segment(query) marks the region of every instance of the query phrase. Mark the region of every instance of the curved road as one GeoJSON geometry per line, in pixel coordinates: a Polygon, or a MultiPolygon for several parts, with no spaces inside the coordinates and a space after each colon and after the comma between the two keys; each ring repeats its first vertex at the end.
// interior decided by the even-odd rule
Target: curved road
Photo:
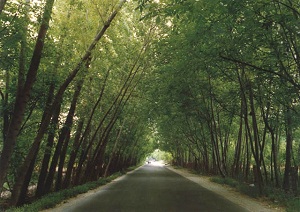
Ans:
{"type": "Polygon", "coordinates": [[[118,180],[105,186],[94,194],[84,199],[66,207],[61,208],[55,211],[89,212],[93,211],[106,212],[112,212],[116,211],[121,212],[134,212],[132,211],[143,212],[149,211],[154,212],[191,212],[195,211],[212,212],[219,211],[238,212],[247,211],[239,206],[185,178],[175,173],[164,167],[148,164],[141,167],[135,171],[130,173],[118,180]]]}

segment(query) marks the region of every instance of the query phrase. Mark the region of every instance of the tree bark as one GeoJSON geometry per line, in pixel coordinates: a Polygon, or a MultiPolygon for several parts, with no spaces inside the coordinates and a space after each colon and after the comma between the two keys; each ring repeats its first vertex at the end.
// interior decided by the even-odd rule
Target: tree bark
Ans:
{"type": "Polygon", "coordinates": [[[25,178],[23,185],[21,189],[20,197],[16,205],[20,206],[21,205],[26,204],[26,201],[28,189],[31,179],[34,169],[35,165],[35,161],[37,157],[38,153],[37,151],[34,158],[31,162],[27,172],[25,178]]]}
{"type": "MultiPolygon", "coordinates": [[[[95,37],[93,41],[80,61],[60,87],[58,91],[55,96],[51,109],[47,112],[44,120],[41,124],[35,139],[28,154],[25,159],[24,163],[20,169],[19,173],[23,173],[18,178],[15,184],[15,195],[14,200],[18,199],[20,194],[20,190],[24,181],[25,175],[32,159],[33,159],[35,153],[39,147],[42,139],[46,131],[50,121],[53,111],[60,105],[62,101],[63,95],[68,86],[73,80],[78,73],[81,68],[83,63],[90,58],[91,52],[95,47],[97,43],[104,34],[109,27],[111,22],[115,17],[122,6],[127,0],[123,0],[116,9],[110,16],[105,24],[95,37]]],[[[18,129],[17,131],[15,127],[11,132],[9,131],[8,135],[10,135],[14,138],[8,147],[9,153],[2,154],[0,158],[4,158],[3,164],[7,166],[2,168],[5,170],[5,175],[1,171],[0,176],[0,183],[4,184],[4,177],[6,174],[8,166],[9,161],[7,160],[9,155],[9,159],[11,158],[11,154],[17,137],[18,129]]],[[[19,118],[15,120],[20,126],[23,117],[26,105],[22,104],[21,111],[14,111],[18,114],[22,114],[22,116],[16,116],[19,118]]],[[[34,58],[33,67],[36,67],[34,78],[36,77],[36,72],[38,67],[36,63],[38,58],[34,58]]],[[[27,81],[32,82],[30,89],[33,84],[32,74],[29,74],[27,81]]],[[[48,0],[47,3],[52,3],[51,5],[46,4],[46,8],[53,6],[53,0],[48,0]]],[[[26,97],[26,103],[29,97],[26,93],[21,96],[26,97]]],[[[25,91],[29,90],[26,86],[27,84],[31,84],[26,82],[24,90],[25,91]]],[[[51,13],[44,15],[49,18],[47,24],[49,21],[51,13]]],[[[11,204],[15,205],[17,201],[12,201],[11,204]]],[[[16,105],[20,104],[22,103],[16,100],[16,105]]],[[[41,56],[41,50],[36,52],[41,56]]],[[[47,32],[43,29],[43,35],[47,32]]],[[[0,163],[0,169],[2,169],[1,160],[0,163]]],[[[38,44],[38,49],[42,48],[38,44]]],[[[41,42],[38,38],[38,43],[41,42]]],[[[10,136],[7,137],[9,140],[10,136]]],[[[38,61],[40,61],[40,56],[38,61]]],[[[5,149],[3,146],[3,150],[5,149]]],[[[49,12],[48,10],[45,11],[49,12]]]]}
{"type": "MultiPolygon", "coordinates": [[[[53,184],[54,176],[56,172],[56,168],[58,163],[58,161],[61,155],[62,148],[64,144],[65,141],[66,143],[66,138],[70,136],[70,131],[73,124],[73,119],[75,112],[77,103],[82,87],[84,80],[84,76],[78,83],[76,87],[68,114],[66,120],[62,129],[61,129],[54,154],[52,158],[51,164],[45,183],[45,193],[47,193],[50,191],[53,184]]],[[[88,59],[86,67],[90,66],[89,65],[89,60],[88,59]]]]}
{"type": "MultiPolygon", "coordinates": [[[[253,149],[252,147],[252,151],[255,161],[256,164],[257,182],[259,189],[260,195],[262,192],[263,182],[261,170],[261,164],[260,157],[259,159],[261,149],[260,146],[260,140],[258,132],[258,127],[257,122],[255,109],[254,104],[254,96],[252,87],[250,81],[247,82],[249,89],[249,99],[251,112],[250,112],[252,120],[252,125],[254,137],[253,139],[254,141],[254,147],[253,149]]],[[[251,145],[253,147],[253,141],[251,145]]]]}
{"type": "Polygon", "coordinates": [[[0,14],[1,14],[3,10],[7,0],[0,0],[0,14]]]}
{"type": "Polygon", "coordinates": [[[293,139],[292,130],[292,125],[291,108],[288,107],[286,111],[286,152],[285,163],[285,167],[283,183],[283,187],[286,192],[288,192],[289,191],[291,186],[290,183],[291,166],[292,152],[292,143],[293,139]]]}
{"type": "Polygon", "coordinates": [[[243,126],[243,121],[244,107],[244,103],[245,102],[241,101],[241,105],[240,120],[238,136],[236,145],[235,150],[233,168],[233,175],[234,177],[238,177],[240,171],[241,163],[240,165],[241,148],[242,144],[243,126]]]}
{"type": "Polygon", "coordinates": [[[2,189],[8,169],[10,161],[12,156],[13,150],[16,144],[18,135],[21,127],[24,116],[25,110],[28,103],[30,94],[34,83],[36,79],[37,72],[39,67],[42,53],[44,46],[44,41],[48,29],[52,11],[54,0],[48,0],[46,3],[41,26],[38,35],[32,58],[30,64],[29,68],[23,88],[17,90],[22,90],[22,92],[17,93],[16,100],[15,100],[13,116],[10,123],[5,141],[4,142],[0,160],[0,194],[2,189]]]}
{"type": "Polygon", "coordinates": [[[105,177],[107,177],[108,171],[110,167],[110,165],[115,155],[115,154],[117,147],[122,131],[123,128],[125,123],[125,120],[124,120],[122,125],[120,129],[119,130],[117,137],[115,141],[114,146],[111,153],[108,163],[105,169],[104,176],[105,177]]]}
{"type": "Polygon", "coordinates": [[[80,121],[78,124],[76,131],[76,132],[73,145],[73,149],[72,149],[68,163],[67,169],[63,183],[63,188],[68,188],[71,183],[71,178],[73,170],[73,168],[76,158],[78,152],[80,147],[80,142],[79,142],[81,134],[83,127],[83,121],[80,121]]]}
{"type": "MultiPolygon", "coordinates": [[[[13,189],[11,201],[12,206],[17,205],[21,198],[22,198],[20,194],[21,188],[23,187],[24,183],[25,174],[27,173],[30,165],[35,158],[38,151],[39,150],[40,142],[43,138],[38,136],[42,136],[40,132],[44,132],[47,130],[48,126],[44,125],[45,126],[40,127],[39,131],[34,143],[32,145],[29,152],[26,157],[25,160],[18,171],[18,175],[15,182],[13,189]]],[[[61,104],[58,104],[58,108],[57,106],[55,113],[53,115],[53,124],[56,125],[58,121],[60,110],[60,108],[61,104]]],[[[54,132],[50,131],[49,139],[54,139],[54,132]]],[[[48,113],[49,112],[45,111],[42,123],[44,123],[44,119],[48,113]]],[[[42,194],[44,192],[44,188],[43,190],[42,194]]]]}
{"type": "MultiPolygon", "coordinates": [[[[48,133],[47,144],[45,150],[41,168],[40,171],[37,187],[36,194],[37,198],[38,197],[42,196],[44,192],[43,193],[44,188],[45,180],[47,176],[49,165],[50,157],[51,159],[51,154],[55,136],[55,129],[57,125],[59,116],[55,117],[52,117],[52,123],[49,125],[52,126],[50,131],[48,133]]],[[[53,85],[55,84],[51,83],[48,93],[48,97],[45,110],[46,112],[50,106],[53,99],[55,86],[53,85]]]]}
{"type": "MultiPolygon", "coordinates": [[[[7,133],[8,131],[10,119],[10,113],[8,107],[9,94],[8,92],[10,88],[10,73],[9,71],[5,71],[5,76],[6,80],[5,85],[5,91],[3,94],[0,90],[2,99],[3,115],[2,114],[3,122],[3,126],[2,130],[3,140],[6,140],[7,133]]],[[[0,190],[1,192],[1,187],[0,190]]]]}

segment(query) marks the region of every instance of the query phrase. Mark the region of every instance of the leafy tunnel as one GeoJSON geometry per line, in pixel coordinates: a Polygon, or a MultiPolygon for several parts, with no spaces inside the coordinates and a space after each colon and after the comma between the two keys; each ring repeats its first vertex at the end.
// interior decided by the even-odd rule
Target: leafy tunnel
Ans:
{"type": "Polygon", "coordinates": [[[0,1],[0,92],[1,96],[0,179],[0,194],[11,193],[10,205],[21,205],[27,202],[28,188],[34,188],[33,198],[37,198],[49,193],[89,182],[142,163],[149,157],[162,158],[176,165],[190,168],[200,172],[234,178],[243,181],[256,182],[261,192],[267,185],[297,193],[298,168],[300,163],[299,81],[300,60],[299,29],[300,6],[298,1],[282,0],[239,1],[219,0],[106,0],[98,1],[68,0],[64,1],[44,0],[25,0],[21,1],[0,1]]]}

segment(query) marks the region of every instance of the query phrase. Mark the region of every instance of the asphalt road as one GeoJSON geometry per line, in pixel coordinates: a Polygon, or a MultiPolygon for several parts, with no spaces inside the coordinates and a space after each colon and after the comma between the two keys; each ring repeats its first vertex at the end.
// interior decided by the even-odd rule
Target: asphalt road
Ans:
{"type": "Polygon", "coordinates": [[[220,211],[237,212],[246,211],[246,210],[218,195],[179,175],[171,171],[164,167],[150,165],[143,166],[137,170],[127,175],[121,179],[106,186],[98,192],[63,209],[63,211],[84,212],[90,212],[94,211],[105,212],[112,212],[116,211],[121,212],[125,211],[148,212],[190,212],[197,211],[210,212],[220,211]]]}

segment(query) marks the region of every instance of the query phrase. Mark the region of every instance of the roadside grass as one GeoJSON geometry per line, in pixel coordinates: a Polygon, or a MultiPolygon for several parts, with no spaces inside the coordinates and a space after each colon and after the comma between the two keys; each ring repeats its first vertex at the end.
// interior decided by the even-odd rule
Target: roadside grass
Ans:
{"type": "MultiPolygon", "coordinates": [[[[267,199],[266,200],[271,202],[275,205],[279,206],[283,206],[286,208],[287,212],[298,212],[300,207],[300,195],[296,196],[285,192],[281,189],[270,187],[266,187],[263,191],[263,196],[267,199]]],[[[260,198],[262,195],[260,195],[258,188],[255,186],[249,186],[248,184],[242,183],[238,181],[231,178],[227,178],[217,177],[215,176],[210,178],[211,181],[219,184],[226,185],[227,185],[234,188],[238,191],[253,198],[260,198]]]]}
{"type": "Polygon", "coordinates": [[[26,212],[24,211],[36,212],[52,208],[68,199],[76,196],[80,194],[85,193],[89,191],[97,188],[108,183],[117,178],[125,174],[126,172],[134,170],[134,169],[138,167],[131,167],[126,170],[127,171],[122,172],[118,172],[106,178],[102,178],[97,181],[89,182],[85,184],[81,185],[71,188],[48,194],[30,204],[24,205],[20,207],[13,208],[9,208],[6,212],[26,212]]]}
{"type": "Polygon", "coordinates": [[[298,196],[295,196],[295,194],[289,193],[284,192],[282,189],[274,188],[267,187],[266,189],[265,187],[264,193],[267,197],[267,198],[273,202],[278,202],[278,204],[283,205],[287,208],[287,212],[298,212],[300,208],[300,197],[298,193],[298,196]]]}

